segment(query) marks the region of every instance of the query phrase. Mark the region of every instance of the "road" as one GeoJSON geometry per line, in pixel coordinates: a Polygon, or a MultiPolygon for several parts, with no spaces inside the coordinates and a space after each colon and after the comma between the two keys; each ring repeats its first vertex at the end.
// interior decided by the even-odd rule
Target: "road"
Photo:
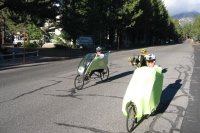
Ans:
{"type": "MultiPolygon", "coordinates": [[[[131,55],[135,56],[139,54],[139,49],[132,50],[111,51],[109,58],[110,79],[103,84],[100,79],[92,79],[89,83],[84,86],[83,90],[74,90],[74,79],[77,73],[76,70],[81,58],[60,61],[36,63],[0,68],[0,133],[85,133],[94,133],[98,132],[103,133],[126,133],[125,122],[126,118],[122,113],[122,102],[126,89],[134,71],[133,67],[128,64],[127,57],[131,55]]],[[[183,120],[187,126],[187,120],[185,116],[191,116],[187,112],[188,103],[194,100],[194,96],[190,92],[191,89],[190,84],[192,80],[192,75],[194,67],[194,50],[192,45],[187,40],[186,43],[174,45],[167,45],[151,47],[147,47],[148,53],[154,53],[157,57],[157,63],[163,68],[164,76],[163,90],[161,100],[161,107],[155,116],[152,116],[142,121],[139,125],[133,132],[136,133],[178,133],[183,129],[183,120]]]]}
{"type": "Polygon", "coordinates": [[[200,105],[199,107],[200,99],[200,88],[199,90],[200,82],[200,64],[199,60],[200,52],[200,45],[193,45],[194,51],[194,67],[191,81],[190,86],[190,92],[192,96],[191,100],[189,100],[189,103],[187,108],[186,111],[183,122],[181,129],[181,133],[186,133],[190,132],[192,133],[196,133],[200,131],[199,127],[200,123],[200,105]]]}

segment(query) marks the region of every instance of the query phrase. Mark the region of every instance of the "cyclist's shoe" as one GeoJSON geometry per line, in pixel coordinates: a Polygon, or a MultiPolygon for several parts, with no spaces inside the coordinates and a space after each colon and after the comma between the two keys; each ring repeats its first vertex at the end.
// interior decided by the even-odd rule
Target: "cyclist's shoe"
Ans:
{"type": "Polygon", "coordinates": [[[128,57],[128,61],[130,65],[133,65],[133,61],[131,57],[128,57]]]}

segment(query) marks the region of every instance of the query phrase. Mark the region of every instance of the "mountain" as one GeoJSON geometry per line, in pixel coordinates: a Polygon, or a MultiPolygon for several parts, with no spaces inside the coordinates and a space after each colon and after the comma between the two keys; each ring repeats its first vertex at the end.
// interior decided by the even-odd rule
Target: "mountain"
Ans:
{"type": "Polygon", "coordinates": [[[172,16],[172,18],[177,18],[178,19],[191,17],[189,18],[196,18],[196,16],[200,15],[200,13],[195,11],[191,12],[186,12],[178,14],[172,16]]]}
{"type": "Polygon", "coordinates": [[[189,23],[193,23],[195,19],[199,14],[200,16],[200,13],[198,12],[195,11],[191,12],[186,12],[175,15],[172,16],[172,18],[176,18],[179,19],[179,24],[182,25],[189,23]]]}

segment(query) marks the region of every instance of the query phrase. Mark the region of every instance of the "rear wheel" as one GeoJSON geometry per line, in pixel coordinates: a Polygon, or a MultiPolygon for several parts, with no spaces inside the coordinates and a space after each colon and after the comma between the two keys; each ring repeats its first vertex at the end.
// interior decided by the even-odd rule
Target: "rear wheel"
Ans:
{"type": "Polygon", "coordinates": [[[101,72],[100,73],[101,80],[104,81],[108,79],[109,75],[109,68],[108,67],[101,72]]]}
{"type": "Polygon", "coordinates": [[[75,77],[75,79],[74,84],[76,89],[79,90],[81,90],[83,88],[84,84],[84,80],[82,76],[78,75],[75,77]]]}
{"type": "Polygon", "coordinates": [[[137,118],[135,118],[136,112],[135,107],[132,105],[131,105],[127,108],[127,112],[126,125],[127,130],[129,133],[132,132],[134,129],[134,124],[137,123],[137,118]]]}

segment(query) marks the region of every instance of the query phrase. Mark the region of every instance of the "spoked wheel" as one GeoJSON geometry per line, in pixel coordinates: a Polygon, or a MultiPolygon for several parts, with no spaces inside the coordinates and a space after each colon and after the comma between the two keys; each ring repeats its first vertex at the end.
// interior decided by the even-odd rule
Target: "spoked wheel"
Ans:
{"type": "Polygon", "coordinates": [[[131,105],[127,108],[127,112],[126,127],[128,132],[131,133],[134,129],[134,124],[137,123],[137,118],[135,118],[136,112],[135,107],[132,105],[131,105]]]}
{"type": "Polygon", "coordinates": [[[104,81],[108,79],[109,75],[109,68],[108,67],[101,72],[100,73],[101,80],[104,81]]]}
{"type": "Polygon", "coordinates": [[[77,90],[81,90],[83,88],[84,84],[84,80],[82,76],[78,75],[77,75],[74,82],[75,87],[77,90]]]}

